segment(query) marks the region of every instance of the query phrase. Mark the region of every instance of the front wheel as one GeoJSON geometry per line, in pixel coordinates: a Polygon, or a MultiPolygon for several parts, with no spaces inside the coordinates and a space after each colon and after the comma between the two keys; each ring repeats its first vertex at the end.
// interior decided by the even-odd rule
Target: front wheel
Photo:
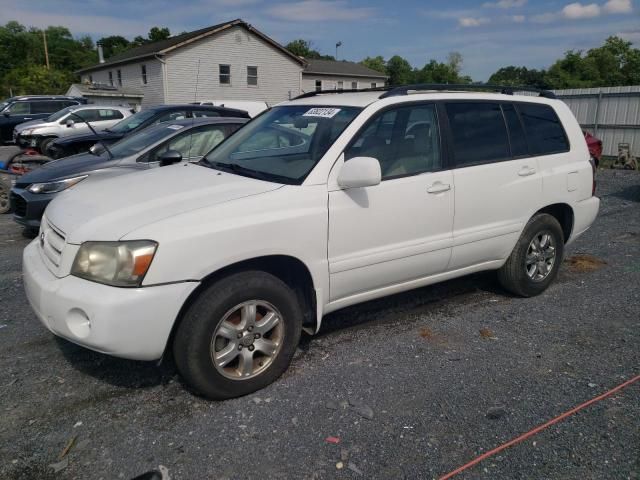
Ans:
{"type": "Polygon", "coordinates": [[[284,282],[265,272],[249,271],[233,274],[216,282],[203,291],[187,311],[177,330],[173,345],[173,351],[178,369],[187,383],[204,396],[214,399],[225,399],[246,395],[262,388],[273,382],[288,368],[299,341],[303,316],[295,294],[284,282]]]}
{"type": "Polygon", "coordinates": [[[507,261],[498,271],[498,278],[502,286],[507,290],[517,295],[528,297],[540,294],[550,285],[556,276],[563,258],[564,240],[563,230],[557,219],[550,214],[537,214],[529,221],[507,261]]]}

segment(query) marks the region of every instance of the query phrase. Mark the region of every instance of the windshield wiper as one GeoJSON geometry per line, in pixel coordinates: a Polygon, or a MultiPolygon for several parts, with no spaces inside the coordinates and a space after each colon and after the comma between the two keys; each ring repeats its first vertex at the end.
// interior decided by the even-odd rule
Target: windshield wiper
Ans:
{"type": "Polygon", "coordinates": [[[221,162],[207,162],[214,168],[220,170],[238,174],[252,178],[272,182],[289,184],[294,183],[292,179],[284,176],[260,171],[241,166],[241,165],[233,163],[233,164],[221,162]]]}
{"type": "MultiPolygon", "coordinates": [[[[98,138],[100,138],[98,134],[88,121],[87,121],[81,116],[71,111],[70,115],[75,117],[79,119],[87,125],[94,135],[98,138]]],[[[108,154],[110,158],[111,161],[115,158],[105,143],[100,142],[102,146],[108,154]]]]}

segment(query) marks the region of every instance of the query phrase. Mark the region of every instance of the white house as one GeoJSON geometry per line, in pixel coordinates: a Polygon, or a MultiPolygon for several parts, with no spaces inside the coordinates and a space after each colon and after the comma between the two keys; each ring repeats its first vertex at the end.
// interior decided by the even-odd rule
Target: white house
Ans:
{"type": "Polygon", "coordinates": [[[265,101],[271,105],[315,89],[320,85],[322,89],[351,89],[355,84],[359,88],[371,87],[372,82],[381,87],[387,79],[384,75],[352,62],[337,62],[313,60],[308,61],[293,54],[278,43],[241,19],[231,21],[140,46],[111,57],[98,64],[79,71],[83,84],[102,84],[111,85],[123,91],[142,94],[142,107],[166,103],[172,104],[193,102],[205,99],[248,100],[265,101]]]}

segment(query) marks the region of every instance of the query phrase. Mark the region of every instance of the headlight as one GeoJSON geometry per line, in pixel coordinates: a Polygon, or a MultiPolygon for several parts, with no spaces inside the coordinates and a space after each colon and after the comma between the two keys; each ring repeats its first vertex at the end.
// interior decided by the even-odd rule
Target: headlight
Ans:
{"type": "Polygon", "coordinates": [[[18,133],[21,135],[23,135],[27,136],[32,134],[33,133],[33,129],[25,129],[18,133]]]}
{"type": "Polygon", "coordinates": [[[35,183],[30,185],[27,189],[29,192],[37,194],[46,193],[54,193],[59,192],[68,188],[76,184],[85,179],[89,175],[84,175],[76,177],[70,178],[52,182],[42,183],[35,183]]]}
{"type": "Polygon", "coordinates": [[[137,287],[141,285],[142,281],[148,270],[153,259],[158,243],[147,240],[138,240],[136,241],[104,242],[86,242],[82,244],[74,259],[71,274],[91,281],[119,287],[137,287]]]}

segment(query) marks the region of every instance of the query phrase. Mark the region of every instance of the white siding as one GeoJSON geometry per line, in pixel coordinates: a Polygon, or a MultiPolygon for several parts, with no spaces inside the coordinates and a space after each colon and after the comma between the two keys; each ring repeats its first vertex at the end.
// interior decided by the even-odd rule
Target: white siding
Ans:
{"type": "Polygon", "coordinates": [[[82,81],[88,81],[90,74],[94,83],[109,84],[109,72],[112,71],[114,85],[118,87],[117,78],[117,71],[121,69],[122,77],[122,87],[126,89],[133,90],[144,94],[142,101],[142,108],[165,103],[163,85],[162,65],[160,61],[154,58],[150,58],[139,62],[111,66],[98,70],[82,74],[82,81]],[[142,80],[141,67],[142,64],[146,65],[147,77],[147,84],[143,84],[142,80]]]}
{"type": "Polygon", "coordinates": [[[167,53],[166,60],[168,91],[167,103],[181,103],[213,99],[265,101],[271,105],[286,100],[299,94],[302,66],[290,57],[241,27],[235,27],[167,53]],[[231,85],[223,85],[219,83],[219,64],[231,65],[231,85]],[[247,66],[258,66],[258,86],[247,86],[247,66]],[[196,93],[196,75],[197,79],[197,96],[196,93]]]}
{"type": "Polygon", "coordinates": [[[385,80],[381,78],[367,77],[334,76],[326,75],[319,75],[303,73],[302,84],[302,88],[303,92],[315,91],[315,84],[316,80],[322,80],[322,90],[332,90],[337,89],[339,81],[343,81],[343,89],[352,89],[351,82],[358,82],[358,89],[370,88],[372,83],[375,82],[377,87],[381,87],[385,85],[385,80]]]}

